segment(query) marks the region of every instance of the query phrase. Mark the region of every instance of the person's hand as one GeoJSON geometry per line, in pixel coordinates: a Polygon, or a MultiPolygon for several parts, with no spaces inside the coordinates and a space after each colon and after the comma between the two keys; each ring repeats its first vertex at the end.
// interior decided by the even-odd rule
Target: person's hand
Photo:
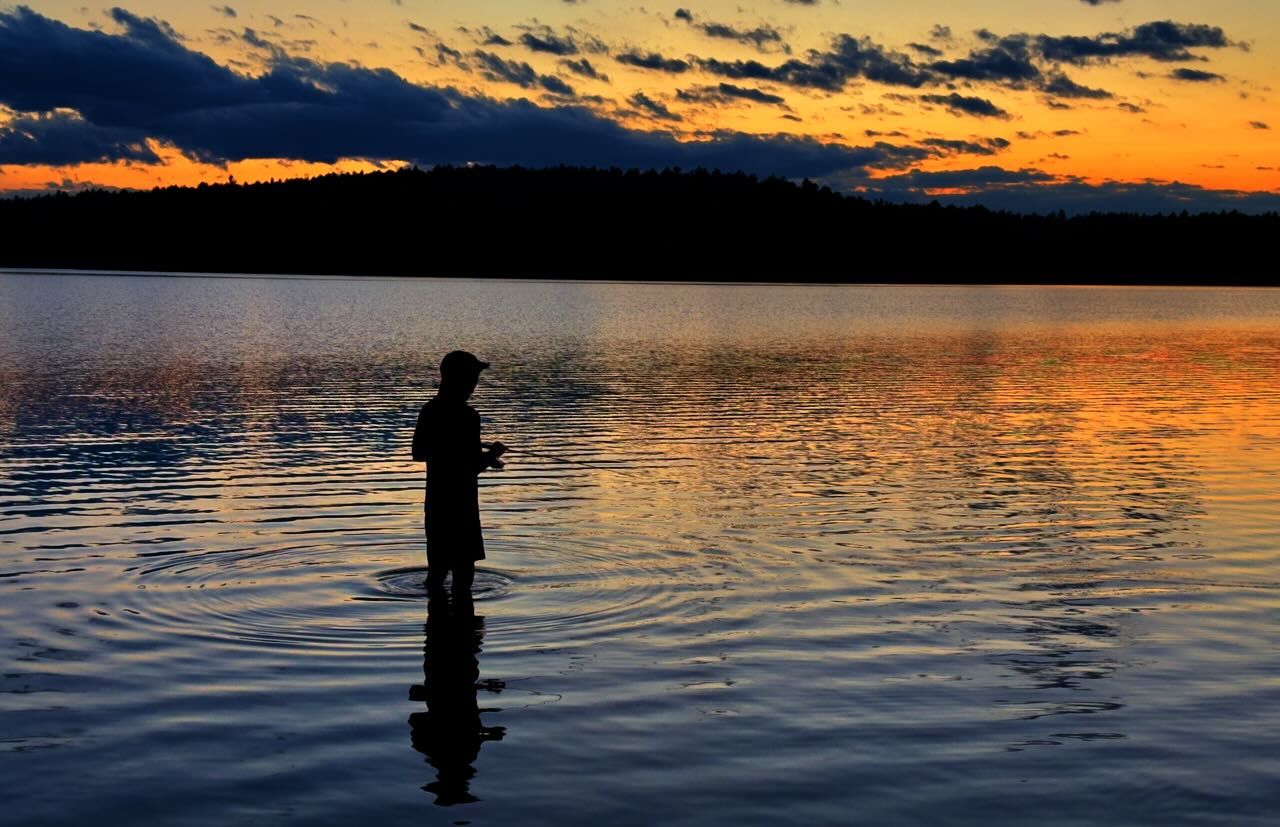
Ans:
{"type": "Polygon", "coordinates": [[[506,446],[498,440],[494,442],[482,445],[487,451],[485,458],[487,466],[496,470],[500,470],[505,467],[503,462],[498,458],[508,451],[506,446]]]}

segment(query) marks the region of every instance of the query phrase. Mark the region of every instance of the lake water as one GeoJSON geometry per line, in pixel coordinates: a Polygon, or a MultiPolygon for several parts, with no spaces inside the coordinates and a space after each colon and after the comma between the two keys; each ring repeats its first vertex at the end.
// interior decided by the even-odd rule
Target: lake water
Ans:
{"type": "Polygon", "coordinates": [[[1280,804],[1280,290],[1205,289],[781,286],[107,276],[0,273],[0,779],[6,823],[631,825],[918,824],[1272,824],[1280,804]],[[422,466],[409,461],[409,435],[443,353],[461,346],[492,362],[473,401],[489,437],[526,451],[481,479],[488,554],[477,581],[478,630],[431,629],[423,593],[422,466]],[[423,679],[454,694],[424,701],[423,679]]]}

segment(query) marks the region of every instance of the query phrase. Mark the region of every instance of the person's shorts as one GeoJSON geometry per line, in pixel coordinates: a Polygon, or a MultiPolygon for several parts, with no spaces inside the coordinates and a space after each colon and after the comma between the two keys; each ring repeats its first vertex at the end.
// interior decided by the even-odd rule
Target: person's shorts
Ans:
{"type": "Polygon", "coordinates": [[[432,520],[429,512],[426,516],[426,532],[428,567],[440,566],[449,569],[460,563],[477,561],[485,558],[483,541],[479,519],[458,521],[432,520]]]}

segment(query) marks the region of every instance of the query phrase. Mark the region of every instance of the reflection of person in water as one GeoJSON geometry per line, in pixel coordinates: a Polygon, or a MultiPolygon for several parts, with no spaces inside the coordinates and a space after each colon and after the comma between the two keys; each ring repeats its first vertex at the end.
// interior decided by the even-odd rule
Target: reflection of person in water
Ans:
{"type": "MultiPolygon", "coordinates": [[[[456,602],[451,612],[443,593],[430,599],[424,650],[424,684],[411,687],[410,700],[426,701],[427,711],[412,713],[409,718],[412,745],[437,772],[437,779],[422,788],[437,795],[434,803],[445,806],[478,801],[469,791],[469,784],[476,771],[473,767],[483,741],[501,740],[506,731],[500,726],[488,727],[482,723],[477,699],[478,657],[483,639],[483,618],[474,615],[470,598],[456,602]]],[[[489,681],[484,686],[487,692],[500,692],[504,686],[498,681],[489,681]]]]}
{"type": "Polygon", "coordinates": [[[466,403],[477,384],[481,371],[490,366],[467,351],[452,351],[440,363],[441,381],[437,395],[423,406],[419,414],[412,444],[413,460],[427,462],[425,513],[428,567],[427,585],[430,592],[442,591],[446,573],[453,572],[452,590],[455,597],[469,596],[476,562],[485,556],[479,516],[477,476],[485,469],[503,467],[500,457],[507,450],[501,441],[486,445],[480,441],[480,415],[466,403]]]}

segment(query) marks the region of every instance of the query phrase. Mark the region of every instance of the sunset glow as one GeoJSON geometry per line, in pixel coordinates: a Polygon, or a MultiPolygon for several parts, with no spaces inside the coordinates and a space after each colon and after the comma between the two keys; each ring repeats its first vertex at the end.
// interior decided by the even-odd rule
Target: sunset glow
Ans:
{"type": "Polygon", "coordinates": [[[0,8],[0,192],[19,194],[102,186],[131,188],[308,176],[326,172],[451,163],[737,168],[760,175],[816,179],[842,190],[902,201],[945,196],[1020,209],[1072,207],[1277,209],[1280,204],[1280,117],[1275,114],[1280,14],[1254,1],[1050,0],[1032,5],[914,0],[891,5],[779,0],[743,6],[726,0],[643,8],[608,0],[545,3],[322,0],[301,6],[254,0],[212,6],[141,0],[123,8],[93,9],[69,0],[0,8]]]}

